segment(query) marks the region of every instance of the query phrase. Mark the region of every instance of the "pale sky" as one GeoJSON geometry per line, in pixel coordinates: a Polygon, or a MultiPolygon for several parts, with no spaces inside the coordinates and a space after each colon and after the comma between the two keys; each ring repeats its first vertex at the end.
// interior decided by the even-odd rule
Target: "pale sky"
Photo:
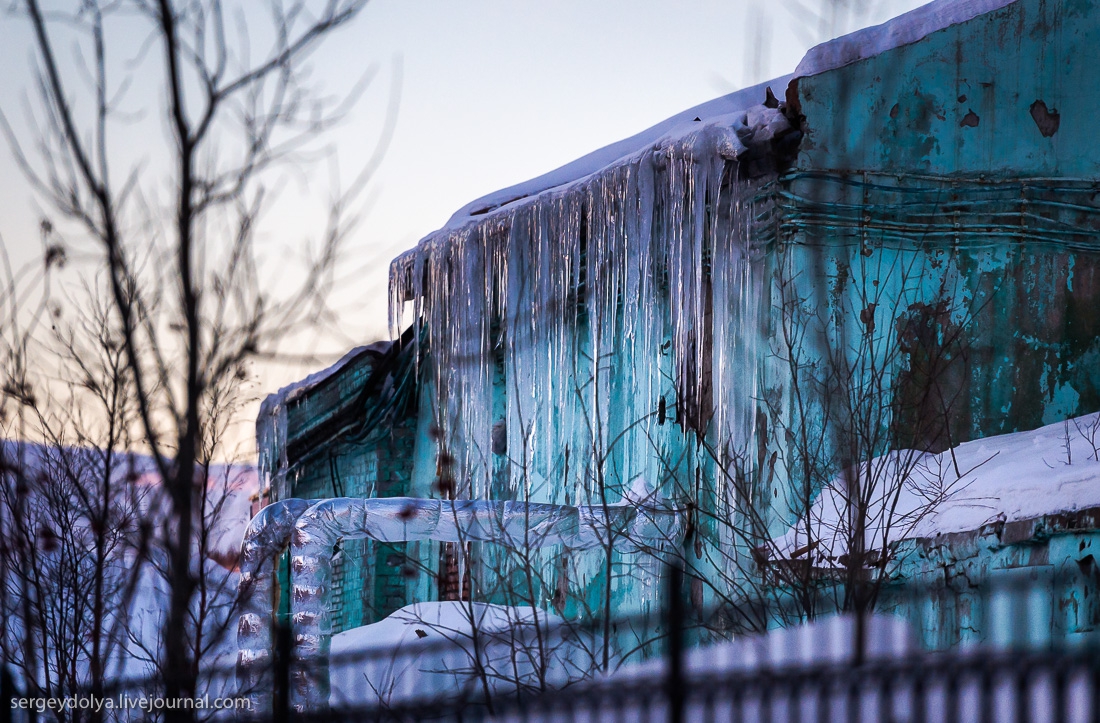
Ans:
{"type": "MultiPolygon", "coordinates": [[[[343,126],[330,133],[326,142],[337,151],[341,174],[350,176],[373,154],[396,82],[399,98],[395,134],[371,183],[373,204],[352,237],[337,298],[344,322],[342,337],[318,338],[311,345],[334,355],[352,345],[386,335],[386,275],[389,260],[444,223],[455,210],[479,196],[541,174],[614,141],[630,136],[680,111],[745,86],[792,71],[808,47],[828,37],[882,21],[923,4],[918,0],[563,0],[537,3],[526,0],[372,0],[360,18],[311,58],[313,74],[335,93],[350,86],[374,64],[379,74],[343,126]],[[820,21],[812,18],[822,8],[831,8],[820,21]]],[[[29,27],[21,18],[0,17],[0,106],[20,131],[26,131],[22,107],[33,83],[29,27]]],[[[12,257],[37,253],[38,210],[5,145],[0,148],[0,232],[12,257]]],[[[291,178],[268,218],[267,238],[289,245],[324,226],[319,200],[311,195],[313,178],[291,178]]],[[[269,391],[312,370],[307,366],[266,372],[259,386],[269,391]]],[[[142,154],[141,139],[128,139],[127,152],[142,154]]]]}

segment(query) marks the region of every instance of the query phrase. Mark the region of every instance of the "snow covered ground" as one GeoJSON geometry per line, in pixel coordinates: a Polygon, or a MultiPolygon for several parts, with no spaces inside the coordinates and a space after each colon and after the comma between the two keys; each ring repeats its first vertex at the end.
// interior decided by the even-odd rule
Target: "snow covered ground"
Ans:
{"type": "Polygon", "coordinates": [[[361,705],[386,706],[406,702],[455,697],[467,692],[484,693],[484,686],[494,693],[511,692],[518,686],[538,686],[540,674],[550,674],[560,682],[576,669],[569,661],[569,649],[554,631],[562,622],[559,617],[529,608],[452,601],[415,603],[400,609],[382,621],[336,634],[331,644],[331,705],[337,707],[361,705]]]}

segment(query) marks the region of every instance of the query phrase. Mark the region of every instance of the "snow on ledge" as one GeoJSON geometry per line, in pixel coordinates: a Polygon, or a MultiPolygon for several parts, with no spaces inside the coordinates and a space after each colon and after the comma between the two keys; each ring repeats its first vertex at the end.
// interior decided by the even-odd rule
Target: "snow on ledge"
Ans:
{"type": "MultiPolygon", "coordinates": [[[[888,542],[906,539],[931,538],[951,533],[972,532],[991,522],[1017,522],[1065,512],[1074,512],[1100,506],[1100,413],[1095,413],[1029,431],[994,436],[968,442],[939,454],[925,454],[909,450],[894,451],[861,466],[861,479],[876,479],[878,486],[868,510],[867,543],[868,550],[882,549],[882,528],[889,523],[888,542]],[[890,491],[900,489],[895,510],[887,515],[893,496],[890,491]]],[[[840,478],[818,495],[811,508],[809,519],[817,547],[813,556],[820,559],[845,553],[846,528],[843,522],[847,496],[840,478]]],[[[774,551],[785,558],[804,554],[807,525],[804,519],[774,541],[774,551]]]]}
{"type": "Polygon", "coordinates": [[[516,185],[488,194],[460,208],[441,229],[428,235],[421,243],[440,234],[457,229],[497,211],[549,191],[577,184],[610,167],[618,166],[649,148],[658,149],[709,126],[730,125],[734,117],[765,101],[767,88],[771,88],[780,99],[793,76],[788,75],[740,90],[685,110],[637,134],[583,156],[559,168],[516,185]]]}
{"type": "Polygon", "coordinates": [[[368,353],[377,357],[385,354],[393,343],[389,341],[379,341],[371,344],[355,347],[343,355],[339,360],[327,367],[311,374],[302,379],[281,388],[276,392],[268,396],[262,403],[262,407],[269,407],[274,404],[283,404],[292,401],[338,373],[349,364],[363,354],[368,353]]]}

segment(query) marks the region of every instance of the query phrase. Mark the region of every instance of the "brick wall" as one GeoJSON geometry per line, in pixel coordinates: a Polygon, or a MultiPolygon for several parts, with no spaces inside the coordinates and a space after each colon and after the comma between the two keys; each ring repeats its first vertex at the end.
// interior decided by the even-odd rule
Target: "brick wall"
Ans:
{"type": "MultiPolygon", "coordinates": [[[[288,449],[295,454],[289,459],[292,494],[300,498],[356,497],[361,498],[403,496],[409,494],[415,436],[415,418],[374,433],[364,442],[329,441],[307,442],[328,427],[338,428],[341,421],[356,413],[363,387],[371,372],[372,356],[363,355],[351,361],[335,375],[300,395],[288,404],[288,449]]],[[[411,602],[410,589],[415,581],[416,564],[407,559],[408,543],[384,544],[368,540],[343,541],[333,566],[332,615],[334,633],[376,621],[411,602]]]]}

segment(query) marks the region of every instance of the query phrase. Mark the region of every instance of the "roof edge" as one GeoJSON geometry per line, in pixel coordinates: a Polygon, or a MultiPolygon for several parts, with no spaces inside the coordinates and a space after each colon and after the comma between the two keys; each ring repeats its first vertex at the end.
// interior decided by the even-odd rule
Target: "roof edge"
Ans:
{"type": "Polygon", "coordinates": [[[805,55],[794,72],[794,77],[803,77],[822,73],[875,57],[893,49],[917,42],[940,30],[969,21],[1012,4],[1019,0],[936,0],[875,26],[864,28],[814,46],[805,55]]]}

